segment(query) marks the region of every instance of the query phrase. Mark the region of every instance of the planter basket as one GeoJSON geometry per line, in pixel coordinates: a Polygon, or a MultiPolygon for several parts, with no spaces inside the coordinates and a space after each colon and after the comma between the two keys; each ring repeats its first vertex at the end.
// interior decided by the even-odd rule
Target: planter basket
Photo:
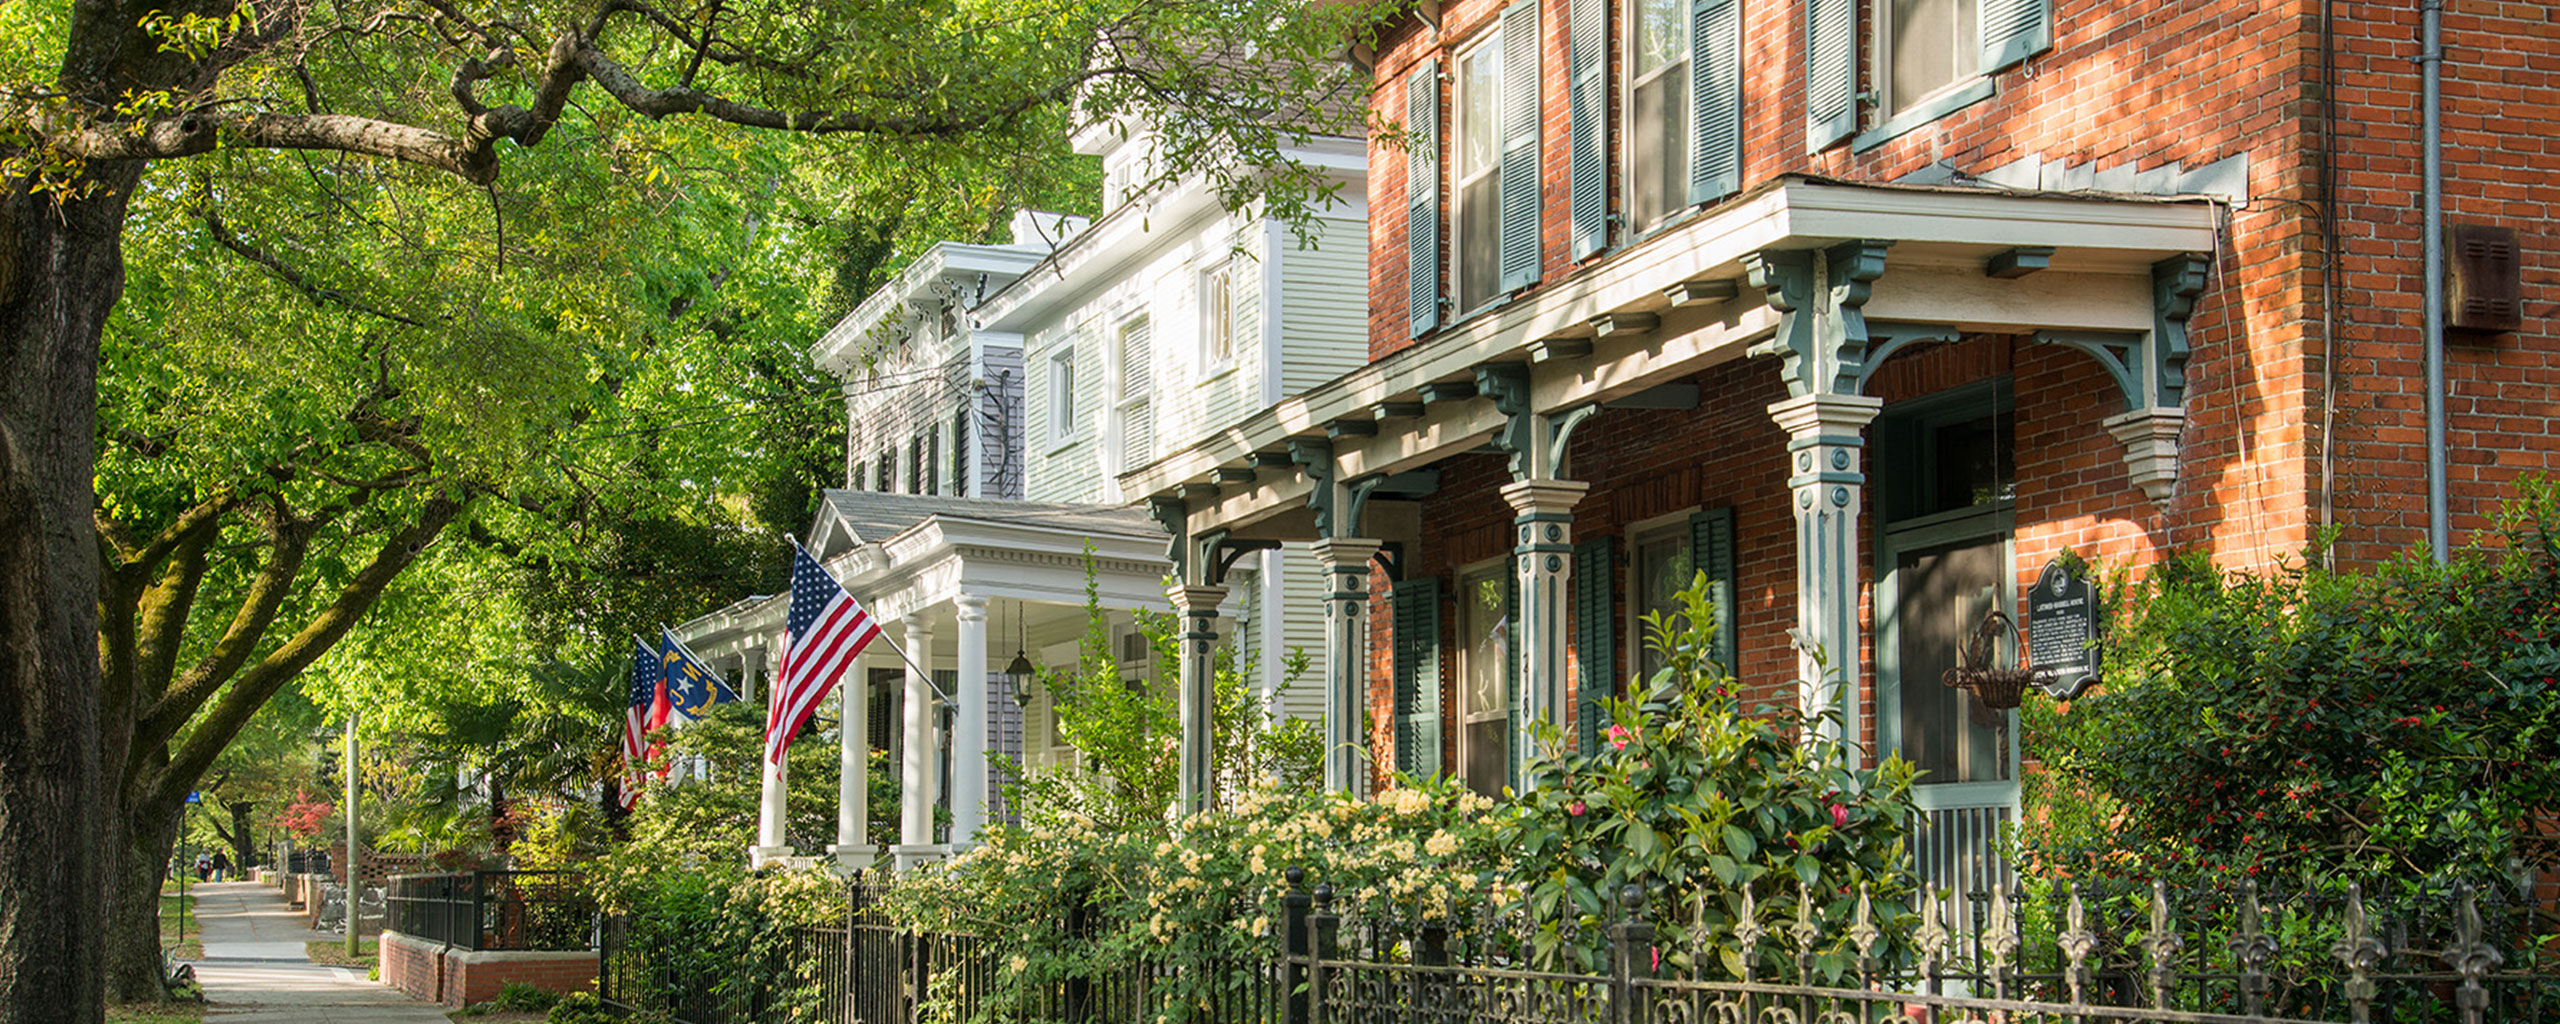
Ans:
{"type": "Polygon", "coordinates": [[[2019,708],[2028,686],[2044,684],[2049,673],[2042,670],[1994,667],[1997,646],[2004,631],[2014,635],[2016,630],[2009,616],[1996,608],[1986,613],[1967,641],[1958,667],[1947,669],[1942,678],[1946,685],[1970,691],[1984,707],[1993,711],[2004,711],[2019,708]]]}

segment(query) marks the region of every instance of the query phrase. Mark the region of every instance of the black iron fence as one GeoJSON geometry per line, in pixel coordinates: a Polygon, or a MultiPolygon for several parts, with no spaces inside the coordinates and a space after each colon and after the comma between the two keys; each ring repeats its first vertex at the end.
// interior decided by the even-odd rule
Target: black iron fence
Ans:
{"type": "Polygon", "coordinates": [[[589,948],[597,907],[577,872],[483,870],[467,872],[395,875],[386,886],[386,928],[401,934],[473,950],[581,950],[589,948]]]}
{"type": "MultiPolygon", "coordinates": [[[[1633,886],[1617,895],[1598,926],[1497,914],[1349,906],[1324,887],[1304,889],[1295,873],[1266,953],[1213,963],[1129,962],[1108,969],[1056,972],[1028,986],[987,937],[914,930],[877,912],[875,886],[850,887],[842,924],[796,928],[758,946],[752,962],[680,956],[634,942],[631,921],[608,921],[603,931],[602,993],[609,1003],[694,1024],[955,1024],[978,1021],[1153,1024],[1860,1024],[2000,1021],[2447,1024],[2560,1021],[2560,981],[2536,907],[2459,888],[2382,902],[2356,893],[2173,892],[2161,887],[2085,886],[1951,896],[1888,916],[1861,894],[1819,893],[1821,900],[1855,899],[1855,912],[1826,914],[1801,887],[1740,894],[1740,906],[1652,899],[1633,886]]],[[[1090,919],[1019,923],[1025,931],[1071,934],[1093,927],[1090,919]]]]}

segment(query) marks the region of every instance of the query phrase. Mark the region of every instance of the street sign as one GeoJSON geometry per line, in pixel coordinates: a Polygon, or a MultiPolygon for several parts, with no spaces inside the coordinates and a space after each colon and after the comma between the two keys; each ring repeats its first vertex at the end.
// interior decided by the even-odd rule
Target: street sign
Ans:
{"type": "Polygon", "coordinates": [[[200,791],[189,791],[184,801],[189,804],[197,804],[201,802],[201,796],[200,791]]]}
{"type": "Polygon", "coordinates": [[[2027,600],[2027,642],[2030,667],[2041,671],[2042,685],[2053,699],[2068,701],[2099,680],[2101,653],[2095,642],[2099,635],[2099,604],[2095,587],[2072,566],[2058,558],[2045,566],[2027,600]]]}

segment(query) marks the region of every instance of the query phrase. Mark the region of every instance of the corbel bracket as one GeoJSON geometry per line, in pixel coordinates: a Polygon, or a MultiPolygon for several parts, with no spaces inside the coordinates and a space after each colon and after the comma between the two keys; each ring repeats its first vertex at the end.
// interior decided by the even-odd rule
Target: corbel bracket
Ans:
{"type": "Polygon", "coordinates": [[[1570,440],[1576,429],[1595,415],[1600,409],[1600,402],[1591,402],[1564,411],[1548,417],[1549,429],[1548,447],[1549,457],[1546,461],[1554,468],[1555,476],[1560,478],[1566,475],[1570,440]]]}
{"type": "Polygon", "coordinates": [[[1188,544],[1187,504],[1179,498],[1158,495],[1147,500],[1149,516],[1170,534],[1166,558],[1175,565],[1177,579],[1186,579],[1188,544]]]}
{"type": "Polygon", "coordinates": [[[1752,355],[1776,355],[1782,359],[1781,372],[1793,398],[1811,394],[1855,394],[1866,373],[1870,335],[1862,309],[1884,269],[1889,241],[1859,239],[1840,243],[1825,250],[1765,250],[1745,255],[1743,262],[1751,285],[1762,290],[1770,306],[1782,314],[1777,335],[1750,350],[1752,355]]]}
{"type": "Polygon", "coordinates": [[[1945,344],[1959,341],[1960,332],[1950,325],[1879,321],[1871,321],[1866,325],[1870,339],[1867,356],[1854,381],[1853,394],[1863,394],[1876,368],[1882,365],[1901,349],[1916,344],[1945,344]]]}
{"type": "Polygon", "coordinates": [[[1492,400],[1497,411],[1505,416],[1505,424],[1496,430],[1490,443],[1495,449],[1508,455],[1511,472],[1516,479],[1521,473],[1533,438],[1530,408],[1530,374],[1527,365],[1515,362],[1484,363],[1474,367],[1475,383],[1479,394],[1492,400]]]}
{"type": "Polygon", "coordinates": [[[1333,486],[1337,473],[1331,441],[1319,438],[1293,437],[1287,441],[1289,456],[1310,484],[1307,507],[1315,513],[1317,537],[1324,538],[1336,536],[1332,528],[1335,522],[1335,492],[1333,486]]]}
{"type": "Polygon", "coordinates": [[[1215,569],[1208,581],[1209,585],[1223,585],[1236,562],[1249,553],[1278,549],[1281,545],[1279,541],[1268,539],[1240,540],[1226,537],[1226,530],[1216,531],[1221,535],[1212,564],[1215,569]]]}

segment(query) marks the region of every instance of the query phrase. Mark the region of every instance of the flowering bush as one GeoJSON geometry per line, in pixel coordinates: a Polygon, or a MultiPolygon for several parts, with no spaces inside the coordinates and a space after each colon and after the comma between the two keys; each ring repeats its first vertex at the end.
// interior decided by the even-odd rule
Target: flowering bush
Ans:
{"type": "MultiPolygon", "coordinates": [[[[1504,845],[1535,880],[1525,897],[1539,953],[1589,971],[1605,965],[1602,939],[1625,886],[1639,886],[1661,933],[1667,963],[1696,972],[1740,976],[1747,953],[1732,940],[1747,905],[1772,936],[1794,918],[1804,898],[1825,939],[1811,968],[1835,980],[1854,965],[1857,953],[1845,936],[1863,895],[1879,928],[1910,919],[1914,879],[1904,844],[1913,818],[1911,764],[1896,756],[1873,768],[1853,768],[1847,744],[1810,737],[1817,723],[1786,707],[1742,711],[1730,674],[1711,659],[1714,618],[1702,575],[1670,616],[1648,615],[1646,633],[1666,665],[1641,687],[1638,699],[1605,702],[1612,719],[1597,750],[1541,757],[1528,768],[1534,787],[1508,809],[1504,845]],[[1692,950],[1712,950],[1714,963],[1691,963],[1692,950]]],[[[1564,746],[1551,730],[1540,747],[1557,752],[1564,746]]]]}
{"type": "Polygon", "coordinates": [[[1373,803],[1265,782],[1237,795],[1222,808],[1147,830],[1109,829],[1082,815],[1048,818],[1030,827],[996,827],[965,854],[894,889],[886,911],[919,926],[981,935],[1005,964],[997,998],[1031,1003],[1051,979],[1090,976],[1146,963],[1183,965],[1160,979],[1158,994],[1177,1007],[1207,996],[1227,980],[1220,965],[1274,949],[1291,868],[1338,892],[1336,910],[1349,916],[1411,921],[1442,921],[1471,916],[1485,909],[1489,878],[1508,876],[1495,802],[1443,781],[1400,789],[1373,803]]]}
{"type": "Polygon", "coordinates": [[[301,792],[280,812],[272,825],[306,842],[318,838],[327,827],[335,812],[335,805],[327,800],[315,797],[307,792],[301,792]]]}

